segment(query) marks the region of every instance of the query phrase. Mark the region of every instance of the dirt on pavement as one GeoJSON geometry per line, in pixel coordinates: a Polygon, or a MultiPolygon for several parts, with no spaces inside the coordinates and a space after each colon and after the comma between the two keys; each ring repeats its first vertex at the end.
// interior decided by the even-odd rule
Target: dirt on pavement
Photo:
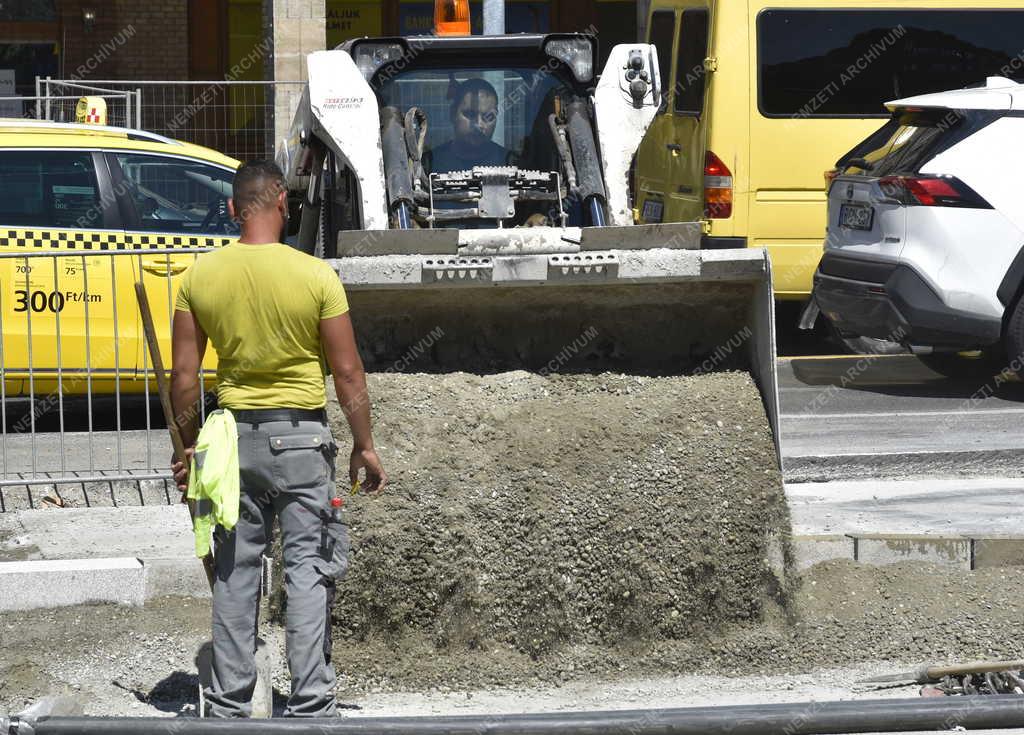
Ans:
{"type": "MultiPolygon", "coordinates": [[[[601,645],[579,643],[538,659],[506,647],[493,646],[487,650],[436,649],[432,641],[407,640],[398,648],[377,637],[366,641],[336,640],[334,652],[341,704],[374,703],[376,695],[391,692],[436,690],[474,693],[479,698],[512,687],[555,708],[574,707],[571,691],[589,689],[587,708],[624,706],[614,691],[628,692],[629,705],[679,706],[699,703],[726,686],[722,677],[743,676],[731,701],[799,701],[815,694],[814,682],[828,682],[827,694],[845,690],[849,696],[878,697],[876,693],[855,689],[853,683],[866,675],[906,670],[916,664],[1019,657],[1019,601],[1024,595],[1024,568],[991,569],[968,572],[919,562],[869,568],[846,560],[819,564],[806,572],[791,601],[796,619],[771,616],[763,621],[732,624],[691,638],[601,645]],[[606,702],[592,693],[605,683],[610,693],[606,702]],[[674,682],[683,675],[697,676],[681,690],[674,682]],[[559,689],[572,681],[575,686],[559,695],[559,689]],[[701,676],[707,676],[708,691],[702,691],[701,676]],[[643,681],[638,694],[632,682],[643,681]]],[[[0,618],[0,713],[17,712],[45,693],[65,693],[80,698],[89,715],[194,715],[197,695],[193,655],[209,634],[209,601],[183,598],[159,598],[138,609],[106,604],[2,614],[0,618]]],[[[288,675],[280,655],[275,678],[279,705],[288,690],[288,675]]],[[[428,697],[430,713],[445,705],[428,697]]]]}
{"type": "MultiPolygon", "coordinates": [[[[965,571],[915,562],[875,568],[840,560],[818,565],[798,577],[785,566],[788,518],[771,436],[756,388],[745,373],[660,377],[615,374],[551,375],[518,371],[493,374],[372,374],[377,444],[392,476],[391,490],[381,498],[351,497],[346,510],[353,543],[350,572],[334,610],[334,654],[342,703],[384,692],[549,687],[577,682],[614,682],[684,675],[764,675],[767,686],[787,689],[796,675],[866,662],[898,668],[914,663],[1018,656],[1019,601],[1024,593],[1024,568],[965,571]]],[[[88,714],[194,714],[197,699],[193,655],[210,633],[209,601],[164,597],[139,608],[98,605],[0,615],[0,712],[15,712],[45,693],[70,693],[82,699],[88,714]]],[[[287,694],[288,678],[281,655],[275,677],[278,693],[287,694]]],[[[263,621],[266,639],[283,640],[278,622],[263,621]]],[[[339,457],[339,489],[347,491],[346,457],[339,457]]],[[[348,437],[335,406],[331,414],[338,439],[348,437]]]]}

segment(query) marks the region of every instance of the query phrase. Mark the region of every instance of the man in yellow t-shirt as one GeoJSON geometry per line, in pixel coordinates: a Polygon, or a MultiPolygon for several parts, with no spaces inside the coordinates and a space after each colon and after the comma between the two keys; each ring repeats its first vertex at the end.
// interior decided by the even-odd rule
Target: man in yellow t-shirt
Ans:
{"type": "MultiPolygon", "coordinates": [[[[293,686],[284,716],[333,716],[335,673],[331,664],[330,610],[336,581],[346,571],[348,542],[338,509],[330,503],[335,494],[334,462],[337,449],[325,416],[324,360],[329,367],[354,440],[348,472],[353,483],[365,469],[364,489],[371,494],[382,492],[387,480],[372,441],[369,399],[342,283],[329,264],[277,242],[288,220],[283,174],[273,162],[255,160],[238,168],[228,209],[241,226],[240,240],[199,258],[182,279],[173,320],[172,402],[186,447],[193,447],[198,433],[197,404],[201,399],[198,375],[208,339],[218,354],[218,404],[232,413],[238,426],[240,485],[239,521],[230,532],[218,526],[214,534],[217,573],[213,593],[213,681],[205,696],[213,716],[248,717],[256,678],[255,649],[261,563],[275,515],[282,529],[287,598],[287,651],[293,686]]],[[[173,469],[180,490],[187,486],[187,468],[176,462],[173,469]]]]}

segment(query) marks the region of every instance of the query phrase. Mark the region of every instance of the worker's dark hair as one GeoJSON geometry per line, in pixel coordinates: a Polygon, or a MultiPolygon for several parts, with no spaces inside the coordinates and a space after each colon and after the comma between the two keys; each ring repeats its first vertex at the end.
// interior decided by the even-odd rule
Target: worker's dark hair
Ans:
{"type": "Polygon", "coordinates": [[[279,194],[286,189],[284,174],[274,161],[266,159],[245,162],[237,170],[234,178],[232,195],[234,202],[235,211],[240,219],[246,219],[246,213],[257,211],[274,205],[279,194]]]}
{"type": "Polygon", "coordinates": [[[450,112],[450,118],[454,119],[460,103],[467,94],[482,92],[492,97],[497,101],[498,97],[496,90],[490,83],[481,78],[471,78],[457,84],[451,93],[450,112]]]}

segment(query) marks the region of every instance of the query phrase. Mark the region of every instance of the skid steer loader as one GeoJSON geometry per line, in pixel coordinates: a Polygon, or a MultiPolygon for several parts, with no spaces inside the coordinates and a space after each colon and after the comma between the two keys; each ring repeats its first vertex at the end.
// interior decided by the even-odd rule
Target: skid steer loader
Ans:
{"type": "Polygon", "coordinates": [[[771,269],[763,249],[701,250],[699,222],[637,226],[629,174],[637,147],[663,102],[656,48],[640,43],[614,46],[601,75],[596,76],[597,42],[590,34],[513,35],[362,38],[308,56],[308,81],[288,136],[278,147],[278,162],[286,173],[295,246],[332,262],[348,291],[363,356],[370,369],[404,368],[491,371],[516,367],[668,374],[737,367],[754,373],[778,445],[771,269]],[[424,352],[416,344],[437,329],[445,335],[424,352]]]}

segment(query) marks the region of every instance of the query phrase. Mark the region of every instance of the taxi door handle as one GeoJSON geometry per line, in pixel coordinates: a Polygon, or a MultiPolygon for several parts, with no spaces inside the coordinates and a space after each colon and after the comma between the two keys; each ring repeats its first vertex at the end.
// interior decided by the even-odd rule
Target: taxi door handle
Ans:
{"type": "Polygon", "coordinates": [[[151,259],[142,261],[142,269],[145,271],[155,275],[163,276],[179,274],[188,268],[189,263],[174,262],[167,259],[151,259]]]}
{"type": "Polygon", "coordinates": [[[682,149],[682,145],[675,143],[668,143],[665,147],[675,155],[681,154],[682,149]]]}

